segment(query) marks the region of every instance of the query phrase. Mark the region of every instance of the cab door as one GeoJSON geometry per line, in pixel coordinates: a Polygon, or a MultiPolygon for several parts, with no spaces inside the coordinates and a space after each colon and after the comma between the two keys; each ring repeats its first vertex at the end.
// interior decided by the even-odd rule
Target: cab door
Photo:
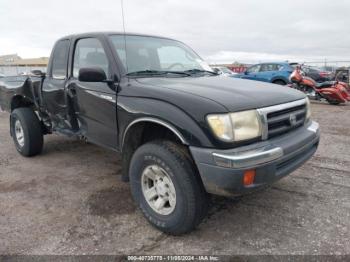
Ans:
{"type": "Polygon", "coordinates": [[[259,80],[260,65],[255,65],[247,69],[244,73],[242,77],[243,79],[258,80],[259,80]]]}
{"type": "Polygon", "coordinates": [[[282,74],[280,73],[279,69],[279,65],[277,64],[262,64],[260,70],[260,75],[261,81],[270,82],[272,82],[273,78],[282,74]]]}
{"type": "Polygon", "coordinates": [[[82,82],[78,80],[80,68],[102,68],[108,79],[112,78],[111,62],[108,57],[113,57],[108,55],[106,50],[107,46],[103,44],[102,39],[91,37],[76,40],[74,47],[71,72],[71,76],[67,84],[67,93],[72,105],[72,110],[76,119],[79,132],[93,142],[114,149],[117,147],[117,121],[116,106],[117,96],[114,84],[103,82],[82,82]]]}
{"type": "Polygon", "coordinates": [[[60,40],[55,44],[52,55],[46,78],[44,80],[42,88],[42,95],[45,108],[49,115],[53,123],[53,129],[71,129],[69,122],[67,120],[67,103],[65,91],[65,87],[67,79],[68,57],[69,54],[70,40],[64,39],[60,40]]]}

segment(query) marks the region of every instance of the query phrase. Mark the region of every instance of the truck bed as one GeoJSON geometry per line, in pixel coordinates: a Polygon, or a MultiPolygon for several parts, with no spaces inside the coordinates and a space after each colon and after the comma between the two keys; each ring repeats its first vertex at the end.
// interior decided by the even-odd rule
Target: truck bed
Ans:
{"type": "Polygon", "coordinates": [[[8,77],[0,78],[0,105],[1,109],[7,111],[11,112],[11,104],[13,100],[16,96],[24,98],[28,101],[38,106],[40,103],[40,99],[42,78],[34,76],[10,76],[8,77]]]}

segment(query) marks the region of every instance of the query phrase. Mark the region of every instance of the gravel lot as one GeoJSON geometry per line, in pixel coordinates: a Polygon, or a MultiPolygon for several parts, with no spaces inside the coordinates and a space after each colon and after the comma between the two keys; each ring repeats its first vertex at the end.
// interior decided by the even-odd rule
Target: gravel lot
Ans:
{"type": "Polygon", "coordinates": [[[333,106],[322,103],[313,103],[313,117],[320,123],[322,135],[320,147],[312,160],[291,175],[283,179],[264,191],[235,199],[228,199],[215,197],[208,217],[194,233],[179,237],[172,237],[161,233],[150,226],[133,204],[128,184],[121,182],[120,177],[121,170],[119,156],[114,153],[90,144],[55,135],[45,137],[45,146],[43,154],[34,158],[23,158],[16,151],[9,135],[8,114],[0,111],[0,254],[198,254],[350,254],[350,105],[342,106],[333,106]]]}

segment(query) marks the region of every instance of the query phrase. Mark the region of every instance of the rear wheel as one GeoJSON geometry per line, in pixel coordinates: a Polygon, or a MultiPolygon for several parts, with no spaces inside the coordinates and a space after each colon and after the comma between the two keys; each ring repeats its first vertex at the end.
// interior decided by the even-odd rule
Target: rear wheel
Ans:
{"type": "Polygon", "coordinates": [[[43,134],[40,121],[32,109],[28,108],[16,108],[11,114],[11,120],[10,124],[11,132],[12,137],[17,150],[20,154],[27,157],[36,155],[42,152],[43,144],[43,134]]]}
{"type": "Polygon", "coordinates": [[[274,84],[281,85],[286,85],[287,83],[285,81],[281,80],[277,80],[273,81],[274,84]]]}
{"type": "Polygon", "coordinates": [[[168,141],[158,141],[145,144],[136,150],[131,160],[129,173],[132,193],[135,200],[149,222],[158,229],[169,234],[178,235],[186,233],[192,230],[200,223],[207,213],[208,205],[208,197],[200,180],[193,162],[182,146],[168,141]]]}
{"type": "Polygon", "coordinates": [[[329,104],[334,105],[338,105],[341,103],[338,101],[333,100],[326,98],[328,99],[326,99],[329,104]]]}

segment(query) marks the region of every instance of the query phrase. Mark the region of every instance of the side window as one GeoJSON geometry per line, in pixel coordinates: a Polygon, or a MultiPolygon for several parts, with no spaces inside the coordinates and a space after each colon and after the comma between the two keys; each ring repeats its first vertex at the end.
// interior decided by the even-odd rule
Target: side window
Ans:
{"type": "Polygon", "coordinates": [[[85,67],[99,67],[103,69],[107,76],[109,71],[108,60],[103,47],[99,40],[95,38],[87,38],[83,39],[79,39],[75,47],[74,55],[73,68],[73,77],[78,78],[79,70],[85,67]]]}
{"type": "Polygon", "coordinates": [[[279,69],[279,65],[275,64],[264,64],[261,66],[261,70],[259,70],[263,72],[272,71],[278,71],[279,69]]]}
{"type": "Polygon", "coordinates": [[[268,71],[267,68],[268,70],[267,64],[262,64],[260,70],[260,72],[264,72],[268,71]]]}
{"type": "Polygon", "coordinates": [[[68,58],[69,44],[69,40],[60,40],[56,45],[53,53],[52,66],[52,77],[56,79],[65,79],[67,74],[67,64],[68,58]]]}
{"type": "Polygon", "coordinates": [[[260,69],[260,65],[257,65],[253,66],[249,68],[248,68],[247,72],[250,73],[254,73],[259,72],[260,69]]]}
{"type": "Polygon", "coordinates": [[[289,67],[287,65],[286,67],[282,65],[276,65],[277,67],[276,71],[284,71],[288,70],[289,67]]]}

